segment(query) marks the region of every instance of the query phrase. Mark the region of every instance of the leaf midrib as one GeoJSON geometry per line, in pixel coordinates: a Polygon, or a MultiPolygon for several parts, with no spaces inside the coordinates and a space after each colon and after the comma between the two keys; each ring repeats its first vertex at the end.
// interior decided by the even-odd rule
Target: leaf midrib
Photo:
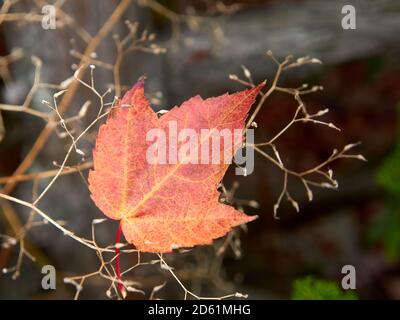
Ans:
{"type": "MultiPolygon", "coordinates": [[[[145,204],[148,200],[152,198],[157,191],[164,185],[165,181],[169,179],[178,170],[182,164],[182,162],[180,162],[159,181],[161,182],[156,183],[149,192],[146,193],[137,205],[128,212],[122,215],[121,219],[125,219],[126,220],[133,216],[138,209],[145,204]]],[[[226,115],[220,122],[223,122],[232,112],[238,106],[243,103],[244,100],[247,99],[250,94],[248,94],[231,108],[229,112],[226,115]]],[[[212,133],[213,132],[217,129],[213,128],[209,135],[207,137],[208,140],[212,133]]],[[[202,145],[202,143],[207,139],[205,139],[200,143],[197,145],[202,145]]],[[[125,179],[125,184],[127,184],[127,179],[125,179]]],[[[125,204],[125,208],[126,210],[126,206],[125,204]]]]}

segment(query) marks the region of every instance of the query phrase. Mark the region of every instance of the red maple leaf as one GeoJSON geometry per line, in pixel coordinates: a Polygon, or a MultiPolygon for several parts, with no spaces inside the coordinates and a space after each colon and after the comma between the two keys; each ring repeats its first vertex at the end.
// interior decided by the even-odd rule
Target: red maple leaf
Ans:
{"type": "MultiPolygon", "coordinates": [[[[233,227],[254,220],[257,216],[248,216],[227,205],[220,203],[217,188],[229,165],[223,161],[216,163],[199,163],[192,156],[198,156],[205,144],[205,140],[211,141],[214,131],[228,129],[231,133],[236,129],[243,129],[248,112],[263,84],[251,89],[232,94],[228,94],[203,100],[199,95],[186,101],[179,107],[175,107],[160,117],[152,110],[144,94],[144,83],[140,80],[123,98],[104,124],[100,127],[95,147],[93,151],[94,169],[89,174],[89,187],[92,199],[104,214],[110,218],[120,220],[123,233],[128,242],[134,244],[139,251],[148,252],[170,252],[175,248],[209,244],[215,239],[223,236],[233,227]],[[210,134],[198,140],[193,153],[178,159],[173,154],[187,142],[181,141],[172,141],[178,137],[170,135],[171,123],[175,124],[177,133],[188,128],[200,136],[204,129],[210,134]],[[166,148],[172,154],[167,156],[167,163],[150,163],[148,156],[149,149],[162,142],[160,137],[153,141],[148,141],[148,133],[155,129],[167,132],[166,148]]],[[[232,155],[243,143],[242,135],[239,141],[229,146],[218,146],[219,155],[227,151],[232,155]]],[[[154,156],[159,157],[161,153],[159,148],[154,156]]]]}

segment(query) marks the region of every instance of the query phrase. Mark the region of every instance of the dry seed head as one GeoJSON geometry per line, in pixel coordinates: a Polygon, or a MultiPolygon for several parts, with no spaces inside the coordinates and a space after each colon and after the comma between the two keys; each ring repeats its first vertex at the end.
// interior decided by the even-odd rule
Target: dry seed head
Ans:
{"type": "Polygon", "coordinates": [[[233,74],[230,74],[229,77],[230,80],[238,80],[238,79],[237,75],[233,74]]]}

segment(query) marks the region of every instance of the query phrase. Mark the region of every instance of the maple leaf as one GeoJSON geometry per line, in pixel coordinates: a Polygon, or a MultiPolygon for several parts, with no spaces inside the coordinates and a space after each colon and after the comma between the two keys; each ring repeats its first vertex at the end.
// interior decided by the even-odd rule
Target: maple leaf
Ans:
{"type": "MultiPolygon", "coordinates": [[[[128,242],[133,244],[141,252],[169,252],[176,248],[210,244],[215,239],[223,236],[235,226],[254,220],[257,216],[248,216],[230,206],[220,203],[217,187],[230,164],[222,161],[218,163],[197,163],[191,158],[192,152],[184,161],[170,162],[163,164],[149,162],[146,154],[155,141],[148,141],[147,133],[154,129],[169,131],[171,123],[175,123],[179,133],[181,129],[189,128],[200,135],[203,129],[208,129],[209,135],[199,140],[194,152],[197,157],[206,140],[211,139],[213,131],[225,129],[243,129],[248,112],[263,84],[248,90],[206,99],[196,96],[183,103],[180,107],[176,106],[160,117],[154,112],[144,94],[144,83],[141,79],[125,95],[110,115],[105,124],[100,127],[93,153],[94,169],[90,171],[88,180],[92,199],[101,211],[110,218],[120,220],[123,233],[128,242]]],[[[220,147],[219,153],[227,152],[233,154],[242,146],[243,136],[233,145],[220,147]]],[[[184,143],[180,142],[174,148],[171,135],[166,147],[171,151],[175,151],[184,143]]]]}

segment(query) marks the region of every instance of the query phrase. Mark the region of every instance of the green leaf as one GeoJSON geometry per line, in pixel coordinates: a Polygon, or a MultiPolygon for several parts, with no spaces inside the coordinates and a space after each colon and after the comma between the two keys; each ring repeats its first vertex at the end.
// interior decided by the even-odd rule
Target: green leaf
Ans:
{"type": "Polygon", "coordinates": [[[385,190],[388,194],[395,196],[399,196],[400,194],[400,143],[398,142],[396,147],[394,151],[384,160],[381,166],[378,170],[377,177],[377,181],[385,190]]]}
{"type": "Polygon", "coordinates": [[[398,120],[397,121],[397,143],[391,154],[389,154],[383,162],[377,172],[376,178],[379,185],[384,189],[387,194],[387,201],[385,210],[382,215],[373,220],[369,230],[369,237],[374,243],[378,242],[383,244],[385,255],[390,260],[397,260],[400,256],[400,204],[398,200],[400,196],[400,113],[400,102],[397,107],[398,120]]]}
{"type": "Polygon", "coordinates": [[[395,199],[390,199],[384,212],[373,220],[370,226],[368,234],[369,240],[373,243],[379,243],[383,245],[384,253],[387,259],[391,261],[396,261],[400,256],[400,206],[395,199]]]}
{"type": "Polygon", "coordinates": [[[293,286],[292,299],[295,300],[357,300],[358,298],[356,293],[352,291],[343,291],[336,282],[320,279],[313,276],[308,276],[295,280],[293,286]]]}

